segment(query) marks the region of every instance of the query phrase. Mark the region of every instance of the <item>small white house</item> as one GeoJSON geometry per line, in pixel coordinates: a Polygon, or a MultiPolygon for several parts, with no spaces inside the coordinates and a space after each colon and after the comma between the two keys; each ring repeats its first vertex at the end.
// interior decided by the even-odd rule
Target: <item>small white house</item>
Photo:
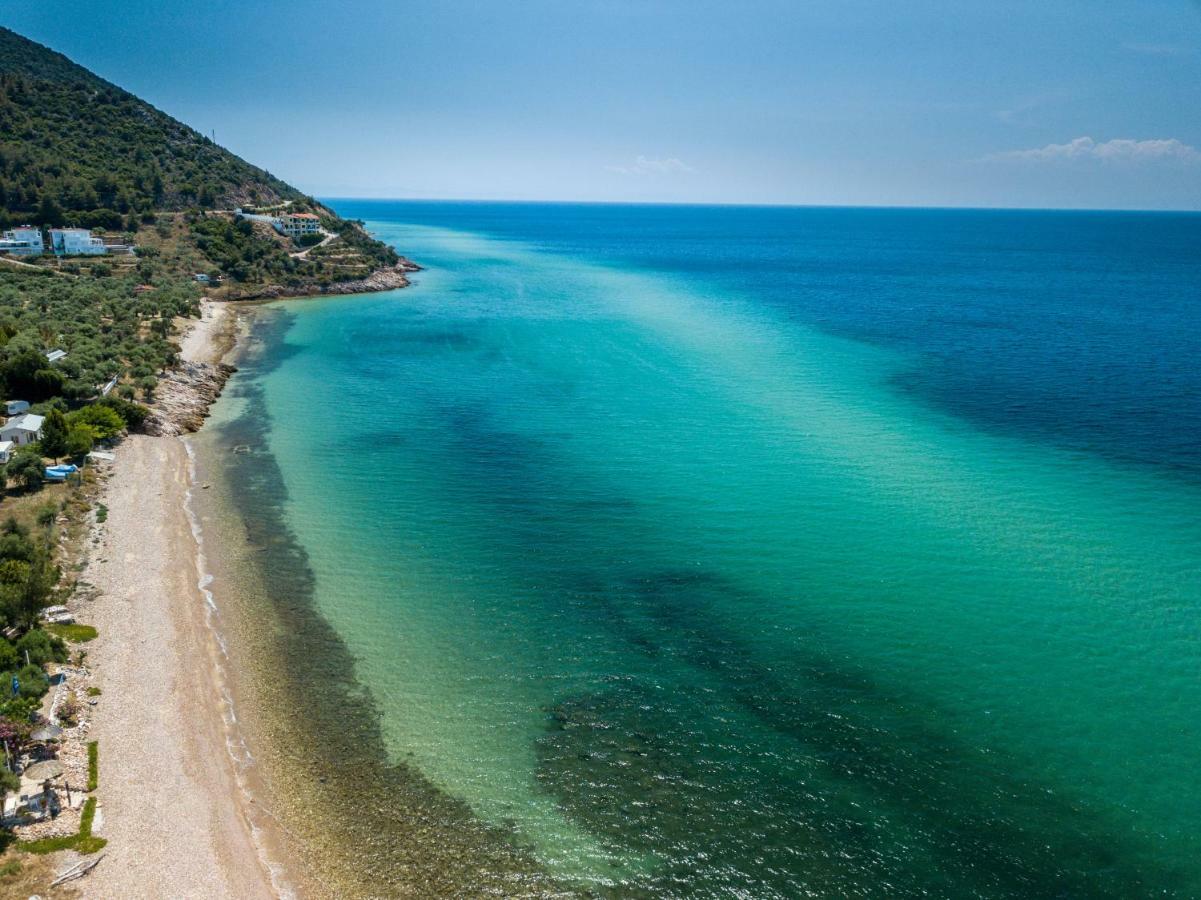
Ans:
{"type": "Polygon", "coordinates": [[[44,355],[49,363],[53,364],[61,360],[67,356],[67,352],[60,349],[54,349],[49,351],[45,351],[44,355]]]}
{"type": "Polygon", "coordinates": [[[13,255],[42,255],[44,248],[43,238],[41,229],[33,226],[22,226],[14,229],[4,231],[3,236],[0,240],[0,251],[13,255]]]}
{"type": "Polygon", "coordinates": [[[107,248],[102,239],[98,237],[94,237],[89,229],[77,228],[64,228],[60,229],[50,229],[51,245],[55,254],[59,256],[88,255],[103,255],[107,253],[107,248]]]}
{"type": "Polygon", "coordinates": [[[10,400],[5,402],[5,416],[16,416],[29,410],[30,406],[29,401],[19,400],[10,400]]]}
{"type": "Polygon", "coordinates": [[[17,446],[21,446],[35,442],[41,439],[44,420],[43,416],[25,413],[9,419],[0,428],[0,441],[10,441],[17,446]]]}
{"type": "Polygon", "coordinates": [[[10,440],[0,441],[0,465],[5,465],[10,461],[13,450],[15,446],[14,442],[10,440]]]}
{"type": "Polygon", "coordinates": [[[205,273],[196,273],[193,277],[196,282],[204,284],[208,284],[210,281],[210,276],[205,273]]]}

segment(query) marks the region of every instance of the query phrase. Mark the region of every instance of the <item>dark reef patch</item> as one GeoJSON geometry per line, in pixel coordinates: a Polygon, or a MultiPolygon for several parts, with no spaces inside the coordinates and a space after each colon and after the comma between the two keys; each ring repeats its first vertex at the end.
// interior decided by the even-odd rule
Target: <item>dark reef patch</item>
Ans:
{"type": "Polygon", "coordinates": [[[287,828],[315,854],[330,857],[313,864],[332,863],[337,870],[340,896],[558,896],[564,893],[509,833],[478,821],[466,804],[447,796],[411,767],[390,762],[386,752],[378,714],[368,690],[353,679],[353,659],[343,642],[313,606],[313,575],[304,552],[288,528],[284,514],[287,495],[278,466],[266,449],[269,418],[258,382],[289,351],[282,345],[287,318],[267,312],[254,325],[253,343],[261,350],[228,386],[231,394],[246,403],[244,413],[215,433],[216,449],[223,454],[222,472],[237,507],[264,595],[252,599],[275,626],[256,645],[273,677],[257,680],[250,690],[259,702],[284,706],[261,718],[271,752],[282,756],[288,783],[274,785],[281,811],[289,816],[287,828]],[[321,811],[319,815],[299,813],[292,805],[321,811]]]}

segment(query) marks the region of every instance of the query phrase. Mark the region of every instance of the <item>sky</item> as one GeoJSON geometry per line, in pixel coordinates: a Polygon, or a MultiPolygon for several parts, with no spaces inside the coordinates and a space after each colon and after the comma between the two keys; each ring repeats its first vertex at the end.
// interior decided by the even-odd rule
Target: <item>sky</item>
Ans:
{"type": "Polygon", "coordinates": [[[1201,209],[1201,0],[941,0],[739,0],[449,0],[397,2],[378,0],[126,0],[119,4],[3,4],[0,23],[65,54],[318,197],[358,197],[1007,207],[1201,209]]]}

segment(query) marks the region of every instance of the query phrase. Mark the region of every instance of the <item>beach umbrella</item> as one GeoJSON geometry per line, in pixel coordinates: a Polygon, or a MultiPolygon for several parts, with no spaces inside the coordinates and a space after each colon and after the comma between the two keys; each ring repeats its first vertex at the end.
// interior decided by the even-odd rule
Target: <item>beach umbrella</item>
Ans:
{"type": "Polygon", "coordinates": [[[34,730],[31,735],[31,741],[40,742],[54,741],[59,739],[63,733],[63,729],[57,725],[51,724],[46,724],[34,730]]]}
{"type": "Polygon", "coordinates": [[[35,781],[40,782],[56,778],[64,774],[64,768],[61,762],[54,760],[46,760],[29,765],[22,774],[24,778],[35,781]]]}

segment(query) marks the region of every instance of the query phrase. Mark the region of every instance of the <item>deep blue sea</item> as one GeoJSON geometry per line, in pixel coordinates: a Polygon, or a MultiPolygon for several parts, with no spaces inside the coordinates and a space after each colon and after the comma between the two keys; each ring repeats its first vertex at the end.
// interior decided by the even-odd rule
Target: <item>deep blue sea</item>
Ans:
{"type": "MultiPolygon", "coordinates": [[[[259,446],[279,467],[282,517],[305,562],[312,608],[331,629],[371,702],[387,759],[468,808],[572,890],[665,896],[1201,896],[1201,214],[389,202],[331,202],[425,268],[403,292],[276,304],[259,319],[256,343],[216,415],[212,433],[259,446]]],[[[253,484],[242,499],[245,516],[256,515],[253,484]]]]}

